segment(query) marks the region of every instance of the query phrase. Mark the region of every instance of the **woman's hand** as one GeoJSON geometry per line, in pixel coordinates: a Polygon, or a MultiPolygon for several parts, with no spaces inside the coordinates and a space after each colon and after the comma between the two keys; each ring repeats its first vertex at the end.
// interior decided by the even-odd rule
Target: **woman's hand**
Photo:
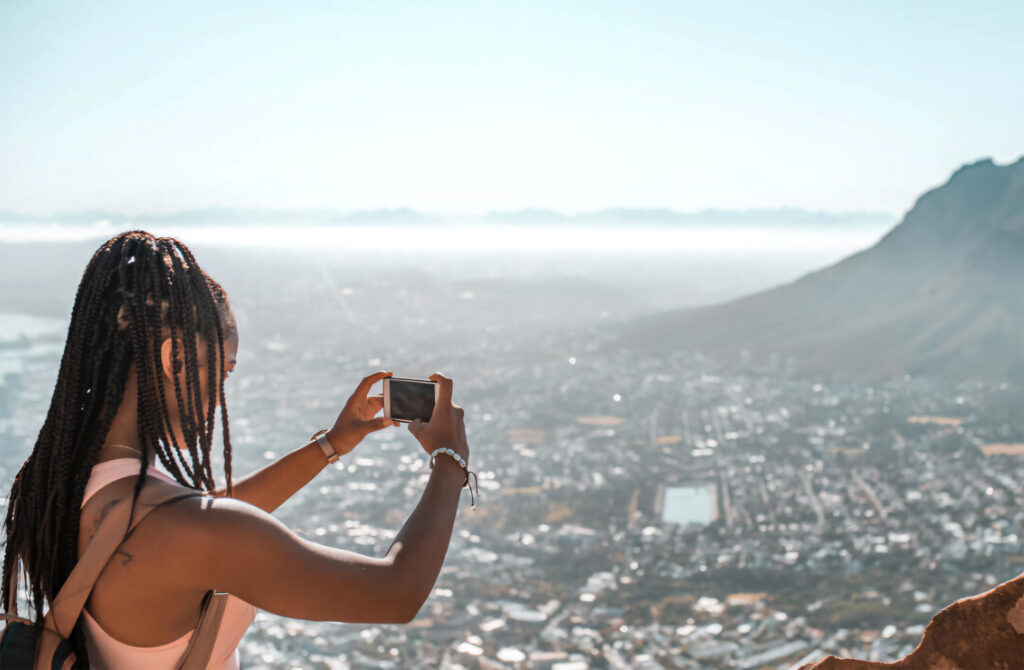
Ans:
{"type": "Polygon", "coordinates": [[[417,419],[409,424],[409,429],[428,454],[441,447],[450,447],[469,462],[469,448],[466,437],[463,418],[464,409],[451,403],[453,382],[439,372],[428,377],[439,385],[438,397],[429,422],[425,423],[417,419]]]}
{"type": "Polygon", "coordinates": [[[370,388],[383,378],[392,376],[393,372],[378,372],[364,378],[346,404],[337,419],[334,425],[326,434],[327,439],[339,455],[346,455],[368,434],[398,423],[383,417],[374,417],[383,407],[383,395],[368,396],[370,388]]]}

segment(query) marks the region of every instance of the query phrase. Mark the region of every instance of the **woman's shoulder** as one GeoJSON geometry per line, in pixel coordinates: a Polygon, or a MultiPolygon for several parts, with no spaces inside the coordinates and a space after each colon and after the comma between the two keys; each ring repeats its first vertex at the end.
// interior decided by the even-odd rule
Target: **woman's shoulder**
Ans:
{"type": "MultiPolygon", "coordinates": [[[[151,470],[136,502],[134,518],[139,519],[141,510],[145,513],[120,548],[138,559],[163,556],[159,563],[169,563],[165,552],[173,550],[175,560],[169,561],[195,578],[209,563],[238,552],[260,551],[292,534],[283,524],[262,509],[238,499],[216,496],[182,485],[165,474],[151,470]]],[[[83,506],[79,537],[79,555],[81,555],[103,521],[117,505],[129,503],[134,497],[138,474],[127,476],[123,473],[96,490],[83,506]]]]}
{"type": "MultiPolygon", "coordinates": [[[[214,544],[218,544],[238,535],[238,531],[271,527],[285,529],[283,525],[267,512],[245,501],[225,496],[215,496],[192,490],[193,495],[186,495],[189,489],[181,487],[183,497],[161,505],[153,511],[153,515],[160,519],[160,524],[169,526],[179,531],[192,534],[194,539],[214,544]]],[[[161,482],[157,486],[163,487],[167,493],[174,493],[174,485],[161,482]]]]}
{"type": "Polygon", "coordinates": [[[96,475],[107,474],[98,466],[88,484],[83,498],[79,529],[79,556],[81,554],[101,525],[117,507],[130,505],[135,501],[133,518],[140,519],[140,511],[147,507],[145,517],[136,523],[152,525],[151,519],[158,517],[162,501],[173,502],[194,498],[200,501],[204,496],[202,492],[182,485],[168,477],[159,477],[147,476],[147,480],[138,499],[135,492],[138,479],[137,474],[119,476],[105,481],[96,475]]]}

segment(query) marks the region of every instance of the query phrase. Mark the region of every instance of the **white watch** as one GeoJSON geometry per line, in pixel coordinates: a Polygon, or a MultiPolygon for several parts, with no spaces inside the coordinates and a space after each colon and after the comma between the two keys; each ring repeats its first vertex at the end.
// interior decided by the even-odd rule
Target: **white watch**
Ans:
{"type": "Polygon", "coordinates": [[[332,464],[339,459],[339,455],[330,443],[326,437],[327,429],[324,429],[317,432],[313,437],[322,449],[326,458],[327,458],[328,464],[332,464]]]}

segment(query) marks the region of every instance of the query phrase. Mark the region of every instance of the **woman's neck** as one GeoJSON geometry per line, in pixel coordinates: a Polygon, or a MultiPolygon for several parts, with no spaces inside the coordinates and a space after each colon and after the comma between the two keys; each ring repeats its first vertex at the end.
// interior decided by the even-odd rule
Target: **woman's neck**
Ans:
{"type": "MultiPolygon", "coordinates": [[[[124,396],[104,440],[104,445],[101,449],[96,461],[98,463],[116,459],[131,458],[141,458],[142,450],[140,443],[138,427],[138,400],[137,375],[133,365],[126,380],[124,396]]],[[[147,465],[153,466],[155,462],[155,453],[150,452],[147,465]]]]}
{"type": "MultiPolygon", "coordinates": [[[[137,460],[141,458],[142,452],[139,447],[112,442],[108,439],[100,450],[97,458],[96,463],[100,463],[113,460],[130,458],[137,460]]],[[[152,467],[155,463],[155,453],[150,453],[148,459],[148,465],[152,467]]]]}

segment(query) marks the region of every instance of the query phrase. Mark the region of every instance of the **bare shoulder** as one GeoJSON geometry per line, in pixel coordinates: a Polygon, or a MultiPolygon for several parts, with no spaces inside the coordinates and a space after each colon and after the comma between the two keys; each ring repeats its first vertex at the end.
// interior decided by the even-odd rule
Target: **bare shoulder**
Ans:
{"type": "Polygon", "coordinates": [[[219,547],[246,539],[267,535],[278,537],[282,534],[291,535],[291,531],[268,513],[253,505],[233,498],[196,494],[161,506],[151,514],[159,520],[155,523],[168,532],[174,533],[183,541],[193,541],[212,547],[219,547]]]}
{"type": "MultiPolygon", "coordinates": [[[[197,562],[200,568],[206,559],[231,549],[242,549],[263,537],[268,541],[278,541],[292,533],[278,521],[259,508],[239,500],[214,497],[178,484],[160,480],[147,483],[147,487],[159,488],[166,494],[180,493],[181,497],[158,506],[142,519],[120,547],[132,550],[138,555],[161,552],[170,547],[178,548],[175,554],[188,568],[188,573],[193,575],[197,562]]],[[[96,492],[83,506],[79,537],[80,556],[97,530],[114,508],[133,499],[137,477],[128,477],[113,482],[96,492]]]]}

